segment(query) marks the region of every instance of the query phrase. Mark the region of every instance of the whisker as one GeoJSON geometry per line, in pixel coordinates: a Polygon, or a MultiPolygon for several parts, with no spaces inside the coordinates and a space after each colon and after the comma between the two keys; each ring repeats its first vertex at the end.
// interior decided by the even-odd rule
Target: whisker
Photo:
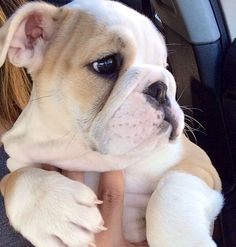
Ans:
{"type": "Polygon", "coordinates": [[[191,128],[192,131],[197,132],[204,134],[207,134],[199,128],[195,128],[191,127],[188,123],[185,122],[185,124],[188,124],[189,128],[191,128]]]}
{"type": "Polygon", "coordinates": [[[168,50],[168,54],[173,54],[177,52],[174,50],[168,50]]]}
{"type": "MultiPolygon", "coordinates": [[[[192,126],[190,126],[186,123],[185,122],[186,131],[189,131],[193,137],[196,144],[198,143],[197,140],[197,139],[194,132],[193,131],[191,127],[192,126]]],[[[188,137],[189,137],[189,136],[188,135],[188,137]]]]}
{"type": "Polygon", "coordinates": [[[186,106],[180,106],[182,110],[189,111],[192,113],[193,113],[193,109],[190,108],[186,106]]]}
{"type": "Polygon", "coordinates": [[[190,140],[190,138],[186,129],[184,129],[184,133],[186,137],[190,140]]]}
{"type": "Polygon", "coordinates": [[[180,107],[185,110],[188,110],[192,112],[195,110],[197,111],[204,112],[202,109],[198,108],[192,107],[181,105],[180,107]]]}
{"type": "Polygon", "coordinates": [[[177,102],[179,102],[179,101],[182,97],[185,91],[185,88],[184,88],[177,99],[177,102]]]}
{"type": "Polygon", "coordinates": [[[187,114],[185,114],[186,119],[191,120],[193,124],[195,123],[199,125],[199,127],[205,130],[205,128],[198,120],[191,116],[187,114]]]}

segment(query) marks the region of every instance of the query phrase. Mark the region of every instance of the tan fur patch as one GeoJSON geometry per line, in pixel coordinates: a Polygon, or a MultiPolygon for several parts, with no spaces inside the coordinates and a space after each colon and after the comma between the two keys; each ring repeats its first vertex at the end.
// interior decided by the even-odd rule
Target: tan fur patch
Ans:
{"type": "MultiPolygon", "coordinates": [[[[36,99],[43,98],[39,104],[43,107],[49,107],[46,98],[58,93],[58,87],[60,87],[60,92],[57,97],[65,105],[70,104],[69,109],[76,105],[80,115],[83,120],[82,125],[87,122],[91,121],[100,110],[106,99],[110,93],[115,83],[98,75],[89,69],[88,65],[93,62],[106,56],[117,53],[121,54],[123,62],[120,75],[128,68],[134,59],[136,50],[134,42],[130,36],[125,34],[121,28],[112,28],[98,21],[92,16],[87,13],[78,10],[68,9],[61,9],[55,18],[58,22],[56,32],[50,41],[46,50],[44,61],[43,65],[36,71],[31,74],[37,88],[37,94],[36,99]],[[70,100],[66,100],[69,94],[70,100]]],[[[68,115],[65,111],[63,114],[68,115]]]]}
{"type": "Polygon", "coordinates": [[[16,189],[15,188],[15,185],[18,178],[20,176],[24,173],[24,169],[26,168],[24,168],[16,171],[7,175],[1,180],[0,184],[0,188],[1,192],[4,197],[5,203],[7,203],[9,199],[10,200],[9,196],[12,194],[12,190],[16,189]]]}
{"type": "Polygon", "coordinates": [[[182,140],[184,144],[183,146],[184,148],[183,159],[175,166],[170,170],[174,170],[186,172],[198,177],[205,181],[207,185],[211,188],[216,190],[221,191],[222,188],[221,181],[217,172],[206,153],[201,149],[197,146],[192,143],[183,135],[182,140]]]}

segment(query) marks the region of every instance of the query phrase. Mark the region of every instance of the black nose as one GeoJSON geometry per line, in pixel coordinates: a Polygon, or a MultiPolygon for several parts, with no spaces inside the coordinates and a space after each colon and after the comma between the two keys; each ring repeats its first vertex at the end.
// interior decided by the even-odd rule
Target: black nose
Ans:
{"type": "Polygon", "coordinates": [[[165,83],[161,81],[158,81],[152,84],[146,89],[144,93],[156,99],[159,103],[163,104],[167,103],[168,100],[167,95],[167,87],[165,83]]]}

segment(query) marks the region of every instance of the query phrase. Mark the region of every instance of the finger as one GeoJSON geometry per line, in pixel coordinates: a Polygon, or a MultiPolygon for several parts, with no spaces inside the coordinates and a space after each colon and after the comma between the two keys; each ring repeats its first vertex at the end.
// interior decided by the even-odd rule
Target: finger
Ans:
{"type": "Polygon", "coordinates": [[[83,183],[84,181],[84,174],[81,172],[73,172],[64,170],[63,169],[61,173],[63,173],[61,174],[73,180],[78,181],[83,183]]]}
{"type": "Polygon", "coordinates": [[[103,204],[102,204],[100,209],[107,227],[111,229],[114,227],[116,228],[116,231],[119,226],[119,230],[122,230],[121,223],[122,225],[123,209],[124,189],[124,185],[123,172],[121,171],[114,171],[116,172],[111,172],[103,173],[101,176],[99,187],[98,195],[99,199],[103,201],[103,204]]]}
{"type": "Polygon", "coordinates": [[[96,242],[97,246],[105,247],[109,246],[118,246],[117,243],[123,242],[122,220],[123,216],[123,210],[124,190],[124,186],[123,171],[117,171],[104,173],[101,176],[98,193],[99,199],[103,201],[103,203],[100,208],[101,213],[105,222],[105,226],[109,229],[108,230],[99,234],[96,238],[96,242]]]}

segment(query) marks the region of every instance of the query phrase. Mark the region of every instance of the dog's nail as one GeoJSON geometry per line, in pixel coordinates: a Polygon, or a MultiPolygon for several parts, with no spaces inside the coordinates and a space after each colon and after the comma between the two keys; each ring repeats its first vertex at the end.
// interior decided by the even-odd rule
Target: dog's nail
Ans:
{"type": "Polygon", "coordinates": [[[97,228],[101,231],[107,231],[109,229],[105,227],[101,225],[102,226],[100,226],[97,228]]]}
{"type": "Polygon", "coordinates": [[[104,204],[103,203],[103,201],[99,200],[95,200],[95,202],[94,203],[98,205],[104,204]]]}
{"type": "Polygon", "coordinates": [[[89,242],[89,247],[96,247],[96,244],[91,242],[90,244],[89,242]]]}

